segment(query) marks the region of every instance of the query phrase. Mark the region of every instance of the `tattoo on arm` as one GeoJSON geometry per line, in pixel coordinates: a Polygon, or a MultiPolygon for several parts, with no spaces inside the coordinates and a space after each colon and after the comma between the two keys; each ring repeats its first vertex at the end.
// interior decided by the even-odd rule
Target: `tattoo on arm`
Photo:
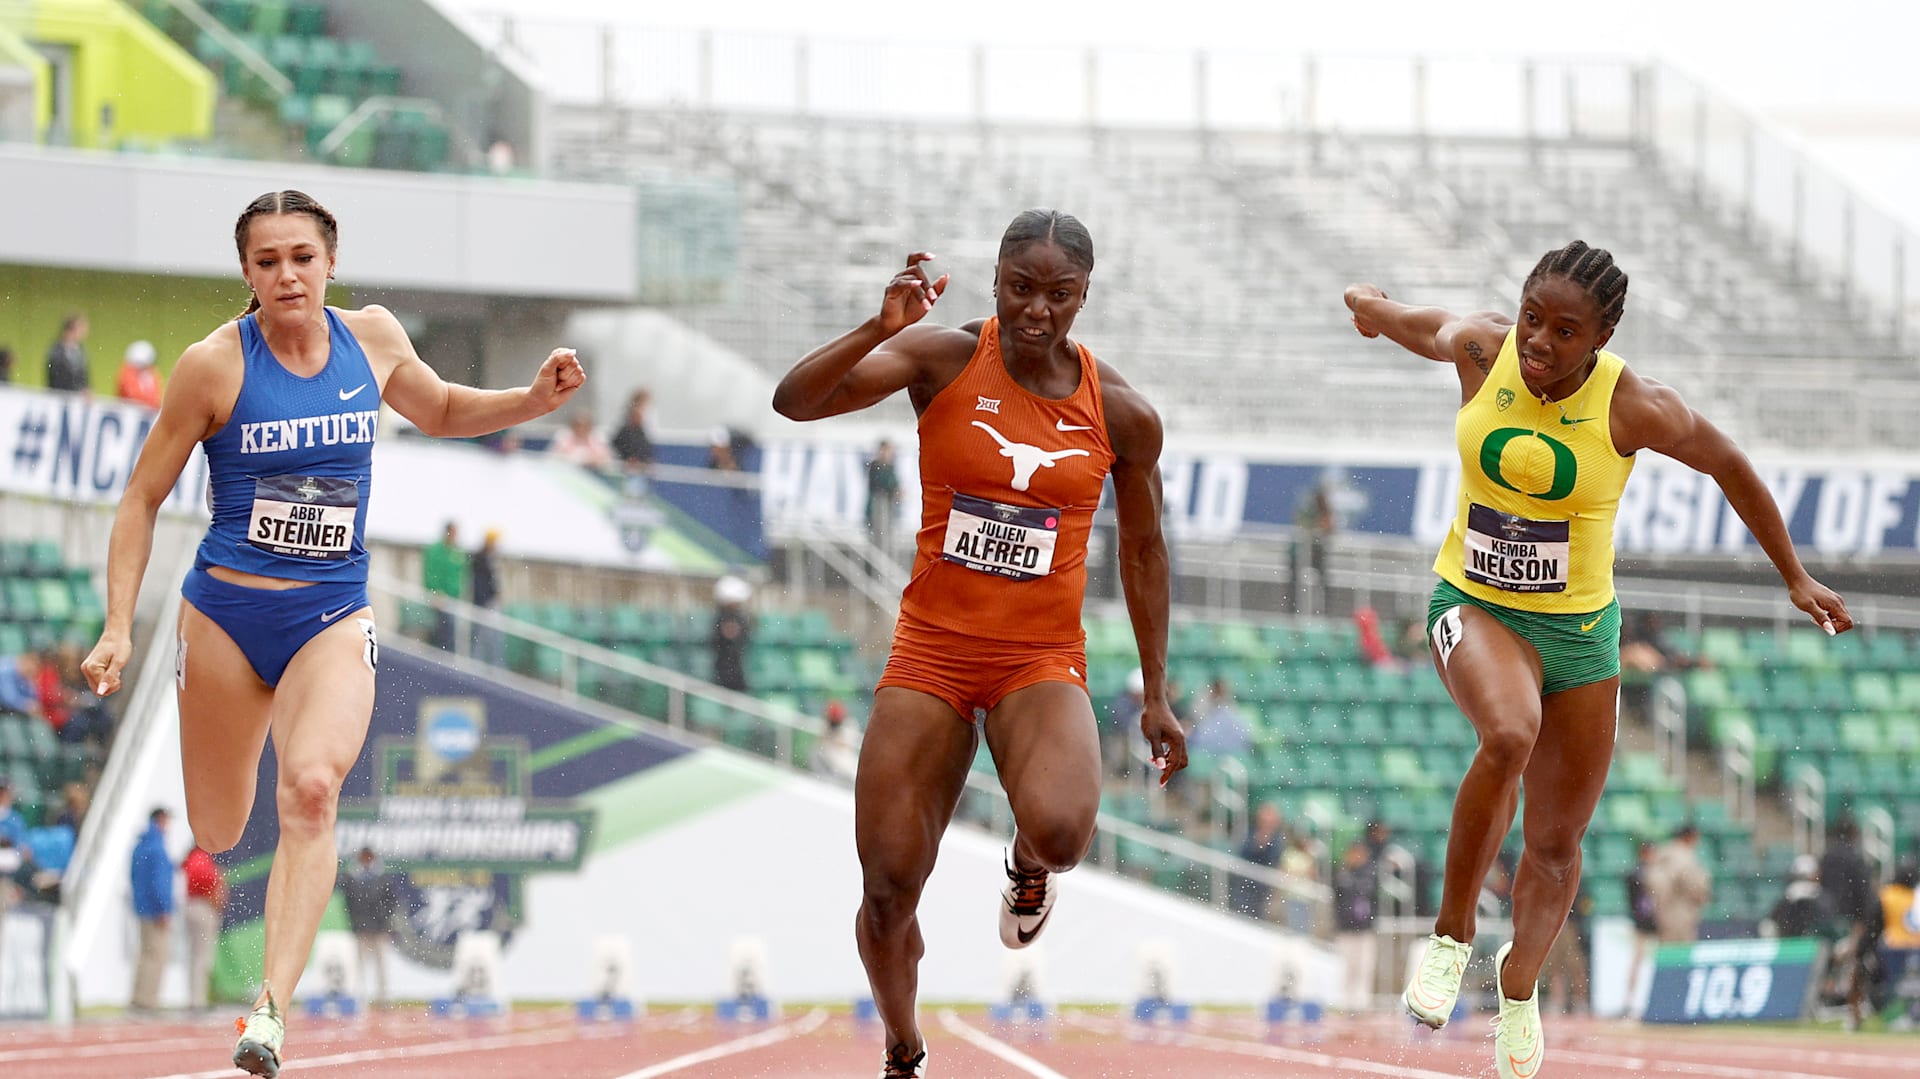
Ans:
{"type": "Polygon", "coordinates": [[[1485,358],[1483,347],[1476,341],[1467,341],[1464,346],[1465,351],[1476,366],[1483,374],[1490,372],[1490,362],[1485,358]]]}

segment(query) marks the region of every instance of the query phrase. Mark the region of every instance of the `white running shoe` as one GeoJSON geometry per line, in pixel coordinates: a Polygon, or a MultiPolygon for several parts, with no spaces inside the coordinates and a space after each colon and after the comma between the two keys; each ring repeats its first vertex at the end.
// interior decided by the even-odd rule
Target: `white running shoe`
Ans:
{"type": "Polygon", "coordinates": [[[285,1028],[281,1013],[269,994],[266,1001],[253,1010],[247,1018],[235,1021],[239,1036],[233,1056],[234,1065],[244,1071],[268,1079],[275,1079],[281,1067],[285,1028]]]}
{"type": "Polygon", "coordinates": [[[918,1054],[908,1056],[904,1054],[904,1046],[897,1046],[889,1050],[883,1067],[879,1075],[879,1079],[924,1079],[927,1073],[927,1053],[924,1047],[918,1054]]]}
{"type": "Polygon", "coordinates": [[[1434,1029],[1440,1029],[1446,1025],[1455,1007],[1465,970],[1472,953],[1472,942],[1461,943],[1448,936],[1432,934],[1403,994],[1403,1003],[1416,1020],[1434,1029]]]}
{"type": "Polygon", "coordinates": [[[1499,972],[1513,946],[1509,941],[1496,952],[1496,988],[1499,993],[1499,1012],[1493,1021],[1495,1025],[1495,1063],[1499,1079],[1534,1079],[1540,1072],[1544,1057],[1544,1039],[1538,1003],[1538,982],[1525,1000],[1511,1000],[1498,987],[1499,972]]]}
{"type": "Polygon", "coordinates": [[[1000,936],[1004,946],[1010,949],[1023,949],[1037,939],[1047,922],[1055,901],[1057,889],[1053,874],[1043,870],[1030,874],[1017,869],[1013,863],[1010,845],[1004,862],[1008,883],[1003,889],[999,924],[1000,936]]]}

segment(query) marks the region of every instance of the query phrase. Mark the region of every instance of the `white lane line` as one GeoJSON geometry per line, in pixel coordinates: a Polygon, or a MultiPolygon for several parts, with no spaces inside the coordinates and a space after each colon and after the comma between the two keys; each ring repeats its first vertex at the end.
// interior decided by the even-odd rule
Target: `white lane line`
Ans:
{"type": "MultiPolygon", "coordinates": [[[[295,1057],[282,1065],[281,1072],[332,1067],[405,1057],[450,1055],[581,1039],[583,1034],[575,1024],[531,1032],[498,1035],[474,1039],[455,1040],[340,1053],[316,1057],[295,1057]]],[[[232,1065],[220,1069],[164,1076],[160,1079],[231,1079],[236,1074],[232,1065]]]]}
{"type": "MultiPolygon", "coordinates": [[[[1201,1048],[1293,1064],[1329,1069],[1348,1074],[1362,1073],[1392,1077],[1396,1079],[1471,1079],[1454,1073],[1434,1071],[1329,1054],[1289,1049],[1272,1045],[1168,1030],[1165,1040],[1159,1044],[1201,1048]]],[[[1105,1025],[1093,1020],[1091,1016],[1073,1015],[1066,1018],[1090,1030],[1101,1030],[1105,1025]]]]}
{"type": "Polygon", "coordinates": [[[809,1033],[823,1024],[828,1017],[824,1009],[816,1009],[796,1021],[667,1060],[618,1077],[618,1079],[651,1079],[732,1055],[769,1046],[799,1035],[809,1033]]]}
{"type": "MultiPolygon", "coordinates": [[[[1711,1076],[1720,1079],[1850,1079],[1841,1075],[1710,1064],[1655,1056],[1637,1057],[1570,1050],[1555,1051],[1549,1043],[1547,1052],[1555,1060],[1601,1065],[1653,1074],[1711,1076]]],[[[1783,1055],[1797,1056],[1798,1052],[1790,1047],[1782,1047],[1783,1055]]],[[[1687,1051],[1677,1044],[1671,1051],[1687,1051]]],[[[1711,1049],[1702,1045],[1701,1050],[1711,1049]]]]}
{"type": "Polygon", "coordinates": [[[81,1041],[60,1045],[45,1045],[37,1047],[0,1051],[0,1062],[96,1057],[136,1053],[187,1050],[207,1045],[207,1038],[173,1038],[164,1040],[146,1041],[128,1040],[92,1043],[81,1041]]]}
{"type": "Polygon", "coordinates": [[[1037,1079],[1067,1079],[1064,1075],[1044,1065],[1014,1048],[970,1026],[961,1020],[953,1010],[945,1009],[940,1016],[943,1024],[947,1029],[972,1045],[1024,1071],[1037,1079]]]}

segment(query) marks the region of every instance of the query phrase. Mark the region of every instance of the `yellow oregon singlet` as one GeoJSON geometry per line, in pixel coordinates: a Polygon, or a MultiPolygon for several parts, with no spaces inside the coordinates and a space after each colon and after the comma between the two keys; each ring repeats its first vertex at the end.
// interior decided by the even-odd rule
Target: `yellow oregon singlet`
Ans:
{"type": "Polygon", "coordinates": [[[1520,372],[1514,331],[1509,332],[1483,385],[1456,415],[1456,436],[1462,467],[1457,514],[1433,569],[1471,597],[1516,610],[1554,614],[1583,614],[1599,610],[1613,601],[1614,521],[1618,502],[1635,461],[1616,452],[1610,433],[1611,402],[1624,365],[1617,356],[1602,350],[1584,385],[1563,401],[1543,401],[1525,386],[1520,372]]]}

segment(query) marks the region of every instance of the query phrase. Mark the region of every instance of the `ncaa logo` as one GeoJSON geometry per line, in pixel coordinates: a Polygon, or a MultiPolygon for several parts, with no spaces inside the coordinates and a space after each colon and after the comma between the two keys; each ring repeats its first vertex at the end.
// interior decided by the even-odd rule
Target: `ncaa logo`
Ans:
{"type": "Polygon", "coordinates": [[[479,727],[469,711],[459,708],[448,708],[435,711],[427,718],[425,739],[430,750],[448,763],[458,763],[472,756],[479,747],[481,739],[479,727]]]}

